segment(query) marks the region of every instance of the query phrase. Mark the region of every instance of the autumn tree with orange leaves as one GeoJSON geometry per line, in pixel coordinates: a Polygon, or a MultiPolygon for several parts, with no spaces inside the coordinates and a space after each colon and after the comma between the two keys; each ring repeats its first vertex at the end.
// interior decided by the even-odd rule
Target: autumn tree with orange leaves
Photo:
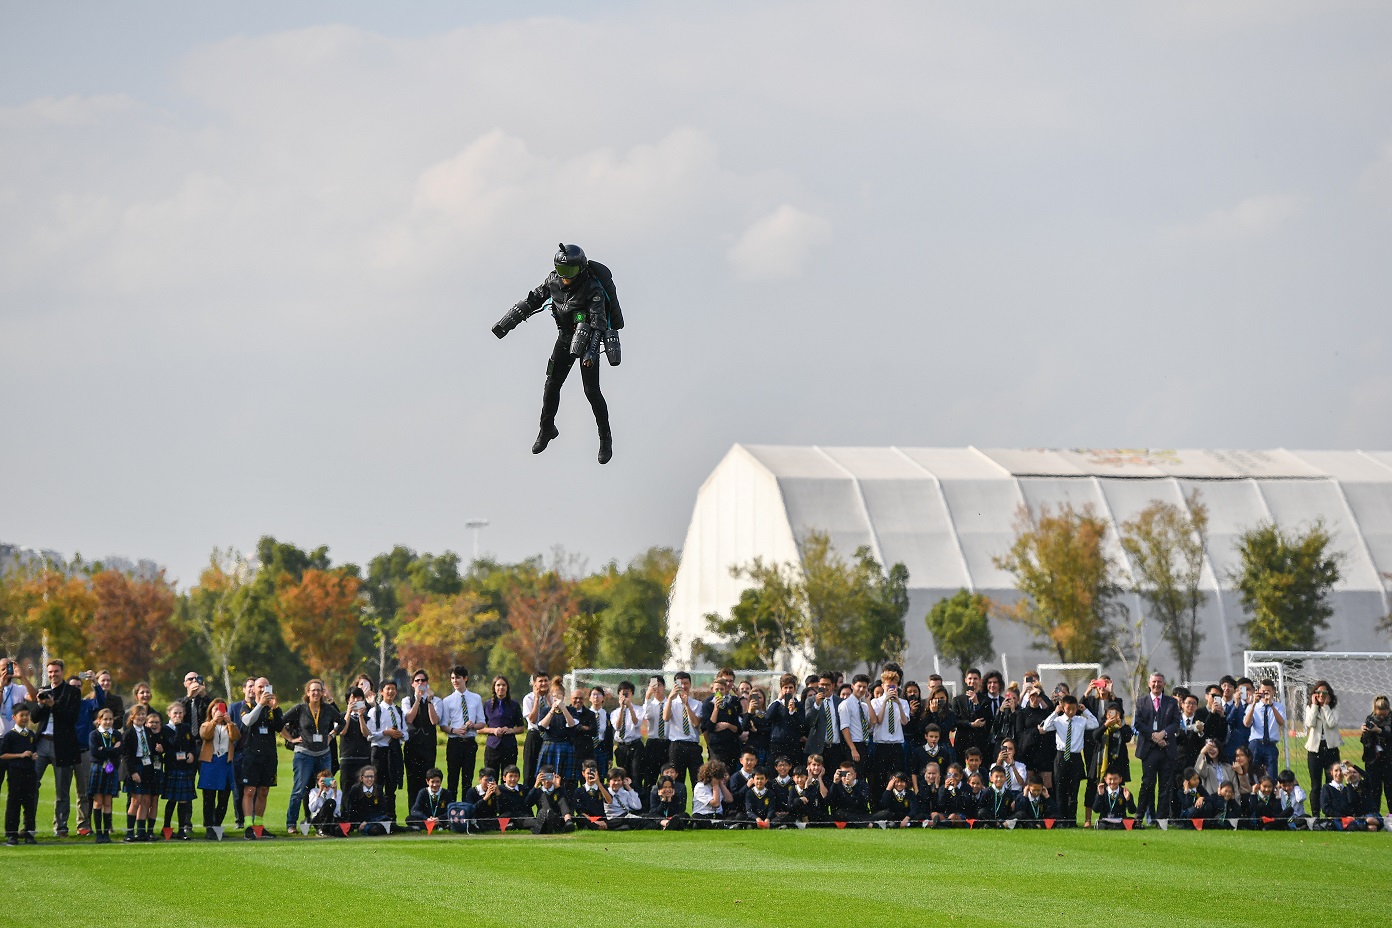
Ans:
{"type": "Polygon", "coordinates": [[[336,691],[353,658],[354,646],[361,625],[362,603],[359,598],[362,581],[343,568],[327,570],[312,568],[304,571],[298,583],[287,573],[277,579],[275,608],[284,640],[315,675],[322,678],[336,691]]]}
{"type": "Polygon", "coordinates": [[[183,643],[183,634],[171,620],[175,610],[176,594],[161,574],[151,578],[133,577],[117,571],[105,570],[91,575],[90,586],[95,603],[85,642],[88,668],[108,668],[116,680],[133,682],[148,679],[161,658],[173,655],[183,643]]]}
{"type": "Polygon", "coordinates": [[[575,583],[564,578],[554,571],[547,571],[539,576],[534,585],[513,588],[507,596],[507,619],[511,630],[502,641],[516,657],[525,671],[555,674],[566,671],[566,633],[570,618],[580,611],[580,598],[575,583]]]}

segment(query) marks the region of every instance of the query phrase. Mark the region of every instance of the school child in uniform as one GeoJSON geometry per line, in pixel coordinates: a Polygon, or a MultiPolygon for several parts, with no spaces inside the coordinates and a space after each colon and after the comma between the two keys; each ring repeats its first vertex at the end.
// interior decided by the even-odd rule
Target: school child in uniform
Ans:
{"type": "Polygon", "coordinates": [[[778,792],[780,801],[786,805],[786,799],[788,792],[792,785],[792,778],[791,773],[793,765],[789,757],[781,755],[775,758],[774,765],[775,774],[768,786],[778,792]]]}
{"type": "Polygon", "coordinates": [[[1017,827],[1032,828],[1045,828],[1045,819],[1057,819],[1059,816],[1057,807],[1045,793],[1043,780],[1039,773],[1027,773],[1025,788],[1016,801],[1014,815],[1017,821],[1017,827]]]}
{"type": "Polygon", "coordinates": [[[337,825],[337,817],[343,803],[342,792],[335,787],[332,770],[320,770],[316,778],[316,785],[308,794],[309,822],[319,837],[345,837],[337,825]]]}
{"type": "Polygon", "coordinates": [[[1195,819],[1206,819],[1210,817],[1208,811],[1209,797],[1199,784],[1199,773],[1192,767],[1187,767],[1181,775],[1181,789],[1176,798],[1180,813],[1180,818],[1191,821],[1195,819]]]}
{"type": "Polygon", "coordinates": [[[532,812],[533,821],[532,830],[533,834],[569,833],[575,830],[575,817],[565,790],[552,765],[547,764],[539,767],[535,783],[527,797],[527,802],[532,812]]]}
{"type": "Polygon", "coordinates": [[[792,783],[784,801],[786,818],[793,822],[819,822],[826,821],[826,805],[822,787],[819,781],[814,782],[810,777],[807,767],[800,765],[792,769],[792,783]]]}
{"type": "Polygon", "coordinates": [[[612,768],[608,775],[608,790],[609,798],[605,805],[605,812],[608,829],[612,831],[635,830],[645,827],[648,821],[641,816],[642,807],[640,797],[626,782],[628,775],[622,768],[612,768]]]}
{"type": "Polygon", "coordinates": [[[975,801],[963,779],[963,768],[956,764],[951,764],[947,769],[946,778],[939,794],[938,805],[944,823],[951,825],[965,824],[967,817],[975,814],[975,801]]]}
{"type": "Polygon", "coordinates": [[[11,707],[12,728],[0,739],[0,761],[6,769],[8,785],[5,820],[7,846],[18,846],[22,834],[23,843],[27,845],[37,844],[34,834],[38,795],[38,778],[35,765],[38,749],[38,737],[29,727],[31,711],[28,703],[20,702],[11,707]]]}
{"type": "Polygon", "coordinates": [[[993,765],[989,773],[989,785],[978,797],[977,819],[999,827],[1001,823],[1013,816],[1015,802],[1020,794],[1006,787],[1007,772],[1002,765],[993,765]]]}
{"type": "Polygon", "coordinates": [[[534,824],[531,820],[531,809],[527,802],[527,797],[520,787],[521,769],[515,765],[508,765],[503,771],[497,799],[497,814],[499,818],[509,818],[517,821],[519,827],[529,827],[534,824]]]}
{"type": "Polygon", "coordinates": [[[444,773],[437,768],[433,767],[425,771],[424,777],[426,785],[414,797],[407,816],[407,824],[415,831],[424,830],[426,820],[432,818],[443,822],[447,817],[447,809],[453,798],[451,792],[443,787],[444,773]]]}
{"type": "Polygon", "coordinates": [[[355,830],[365,836],[381,836],[387,834],[386,823],[394,821],[394,810],[392,800],[385,789],[377,784],[377,771],[373,765],[367,765],[359,770],[359,781],[349,792],[345,800],[345,808],[341,819],[351,824],[350,831],[355,830]]]}
{"type": "Polygon", "coordinates": [[[1118,820],[1136,817],[1137,808],[1133,796],[1123,784],[1123,775],[1118,768],[1108,768],[1090,806],[1090,811],[1098,816],[1097,828],[1105,830],[1124,828],[1124,824],[1118,820]]]}
{"type": "Polygon", "coordinates": [[[121,792],[119,770],[123,754],[124,731],[114,728],[115,717],[111,709],[100,709],[94,720],[94,727],[89,737],[88,749],[91,759],[91,769],[88,782],[88,793],[92,803],[92,822],[95,844],[109,844],[113,824],[112,801],[121,792]]]}
{"type": "Polygon", "coordinates": [[[828,801],[831,820],[852,823],[865,823],[869,817],[867,788],[858,780],[855,762],[848,760],[842,762],[829,793],[828,801]]]}
{"type": "Polygon", "coordinates": [[[783,810],[778,791],[770,787],[768,772],[764,767],[756,767],[744,793],[744,817],[748,822],[771,824],[783,810]]]}
{"type": "Polygon", "coordinates": [[[909,792],[907,777],[902,771],[892,771],[886,787],[877,804],[877,810],[872,816],[873,820],[895,823],[900,827],[909,827],[915,812],[913,795],[909,792]]]}
{"type": "Polygon", "coordinates": [[[744,794],[758,765],[758,759],[754,750],[746,749],[740,754],[740,768],[731,775],[727,785],[734,800],[734,809],[730,810],[734,816],[738,817],[744,809],[744,794]]]}
{"type": "MultiPolygon", "coordinates": [[[[605,805],[610,797],[601,779],[597,764],[593,760],[583,764],[581,768],[582,782],[572,790],[571,804],[576,816],[575,820],[577,827],[607,830],[605,818],[605,805]]],[[[564,785],[564,781],[557,772],[557,779],[564,785]]],[[[554,765],[545,765],[555,770],[554,765]]]]}
{"type": "Polygon", "coordinates": [[[130,843],[146,840],[146,830],[149,819],[149,805],[146,799],[158,795],[157,778],[155,774],[155,752],[152,738],[147,726],[149,711],[144,705],[137,705],[130,711],[123,739],[123,756],[127,773],[124,788],[131,801],[127,811],[127,825],[124,841],[130,843]]]}
{"type": "Polygon", "coordinates": [[[646,814],[649,819],[655,822],[657,827],[665,831],[680,831],[686,827],[687,819],[684,802],[678,802],[676,798],[675,780],[671,777],[662,777],[655,787],[656,797],[646,814]]]}
{"type": "Polygon", "coordinates": [[[1276,795],[1275,780],[1272,776],[1263,776],[1259,781],[1256,788],[1246,799],[1244,810],[1245,818],[1252,820],[1245,825],[1254,830],[1286,830],[1289,814],[1282,809],[1280,801],[1276,795]]]}
{"type": "Polygon", "coordinates": [[[940,823],[943,818],[939,805],[939,800],[942,784],[939,765],[933,761],[924,765],[920,776],[916,777],[910,784],[913,798],[913,815],[915,820],[922,821],[925,827],[934,827],[940,823]]]}
{"type": "Polygon", "coordinates": [[[197,746],[192,730],[186,719],[186,710],[182,703],[175,702],[168,707],[169,724],[163,731],[165,766],[161,795],[165,801],[164,828],[171,828],[174,810],[178,810],[178,837],[182,840],[190,840],[192,835],[192,808],[195,797],[195,770],[197,746]]]}

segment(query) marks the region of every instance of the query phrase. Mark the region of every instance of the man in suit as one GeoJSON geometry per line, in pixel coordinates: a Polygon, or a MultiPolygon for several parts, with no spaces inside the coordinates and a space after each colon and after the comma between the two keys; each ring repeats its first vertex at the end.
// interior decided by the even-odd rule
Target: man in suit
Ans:
{"type": "Polygon", "coordinates": [[[990,729],[990,714],[989,703],[982,688],[982,678],[979,670],[973,668],[968,670],[964,678],[965,692],[955,697],[951,703],[951,710],[956,719],[957,726],[953,743],[954,751],[960,759],[970,747],[977,747],[985,755],[989,749],[990,729]]]}
{"type": "Polygon", "coordinates": [[[71,786],[75,768],[79,762],[81,750],[77,736],[77,723],[81,708],[82,697],[79,689],[66,681],[63,661],[54,659],[45,666],[50,687],[37,691],[39,707],[31,716],[39,737],[36,761],[35,789],[41,782],[45,771],[50,765],[54,768],[55,788],[54,827],[56,837],[67,837],[71,802],[71,786]]]}
{"type": "Polygon", "coordinates": [[[835,677],[829,672],[823,672],[817,685],[811,688],[804,698],[804,711],[806,726],[806,753],[821,755],[827,769],[834,770],[839,766],[841,755],[839,748],[841,739],[839,717],[839,699],[835,696],[835,677]]]}
{"type": "Polygon", "coordinates": [[[1180,709],[1175,699],[1165,693],[1165,679],[1162,673],[1153,673],[1149,679],[1149,693],[1139,699],[1133,721],[1136,740],[1136,756],[1143,767],[1139,801],[1139,815],[1150,819],[1172,817],[1171,807],[1178,749],[1177,737],[1180,724],[1180,709]]]}

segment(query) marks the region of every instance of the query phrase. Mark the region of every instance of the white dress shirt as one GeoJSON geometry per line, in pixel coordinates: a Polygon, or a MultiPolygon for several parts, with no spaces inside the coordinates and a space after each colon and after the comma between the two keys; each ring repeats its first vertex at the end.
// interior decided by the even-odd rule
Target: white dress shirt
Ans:
{"type": "Polygon", "coordinates": [[[697,782],[693,791],[693,803],[692,810],[693,814],[714,815],[721,814],[722,795],[709,784],[697,782]]]}
{"type": "Polygon", "coordinates": [[[891,699],[886,695],[870,700],[878,720],[873,726],[873,742],[878,743],[900,743],[904,742],[903,724],[909,713],[908,702],[901,697],[891,699]],[[894,718],[894,731],[890,732],[889,717],[892,711],[894,718]]]}
{"type": "MultiPolygon", "coordinates": [[[[530,714],[533,708],[538,702],[538,698],[534,692],[528,692],[523,698],[521,705],[522,715],[529,731],[539,731],[540,725],[530,720],[530,714]]],[[[544,694],[540,698],[540,707],[537,713],[537,723],[549,712],[549,697],[544,694]]]]}
{"type": "Polygon", "coordinates": [[[605,804],[606,817],[613,818],[640,814],[642,807],[641,800],[634,790],[626,788],[621,788],[611,792],[611,800],[605,804]]]}
{"type": "Polygon", "coordinates": [[[683,723],[685,716],[681,708],[682,698],[671,699],[669,694],[668,702],[671,707],[671,717],[667,722],[667,738],[673,742],[699,742],[700,734],[700,721],[702,717],[702,703],[693,697],[686,697],[685,701],[690,711],[689,731],[684,730],[683,723]]]}
{"type": "Polygon", "coordinates": [[[372,745],[378,747],[387,747],[393,739],[385,734],[385,730],[394,728],[402,732],[402,736],[399,740],[403,743],[409,739],[409,730],[406,725],[404,713],[400,707],[394,704],[388,705],[381,701],[369,711],[368,718],[369,740],[372,745]]]}
{"type": "Polygon", "coordinates": [[[14,728],[12,713],[14,706],[25,701],[27,697],[27,691],[23,685],[18,683],[12,683],[0,690],[0,738],[14,728]]]}
{"type": "Polygon", "coordinates": [[[437,699],[437,711],[439,715],[439,727],[453,737],[474,737],[477,728],[485,725],[483,700],[479,695],[467,690],[462,692],[456,691],[441,699],[437,699]],[[453,729],[463,727],[467,724],[477,726],[466,736],[453,735],[453,729]]]}
{"type": "Polygon", "coordinates": [[[647,736],[651,739],[665,740],[669,737],[666,723],[662,716],[664,701],[654,699],[648,699],[644,705],[647,721],[647,736]]]}
{"type": "Polygon", "coordinates": [[[870,706],[853,696],[841,702],[838,709],[839,719],[839,729],[849,730],[850,740],[855,743],[861,743],[869,740],[870,733],[862,724],[862,709],[864,714],[865,722],[869,726],[870,712],[870,706]]]}
{"type": "Polygon", "coordinates": [[[615,733],[615,742],[631,744],[641,740],[642,733],[641,728],[646,709],[631,703],[627,709],[620,707],[613,710],[609,715],[609,721],[615,733]],[[621,713],[625,716],[621,723],[620,717],[621,713]]]}
{"type": "Polygon", "coordinates": [[[1082,755],[1084,752],[1085,732],[1099,727],[1098,721],[1086,707],[1079,705],[1079,712],[1071,720],[1056,709],[1041,725],[1045,732],[1052,731],[1056,734],[1056,751],[1082,755]]]}

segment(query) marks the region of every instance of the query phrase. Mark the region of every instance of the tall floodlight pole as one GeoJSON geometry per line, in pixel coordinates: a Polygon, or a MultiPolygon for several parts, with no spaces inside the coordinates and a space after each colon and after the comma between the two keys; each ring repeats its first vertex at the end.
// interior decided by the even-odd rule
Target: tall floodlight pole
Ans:
{"type": "Polygon", "coordinates": [[[471,519],[466,522],[466,528],[473,530],[473,561],[477,562],[479,558],[479,545],[480,531],[484,528],[489,526],[490,522],[486,519],[471,519]]]}

